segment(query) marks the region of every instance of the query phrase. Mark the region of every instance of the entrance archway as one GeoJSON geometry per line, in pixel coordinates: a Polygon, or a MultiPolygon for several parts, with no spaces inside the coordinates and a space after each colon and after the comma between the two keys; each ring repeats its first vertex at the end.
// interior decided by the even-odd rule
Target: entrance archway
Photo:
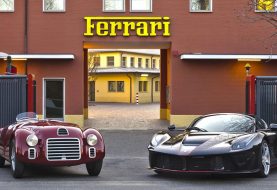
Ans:
{"type": "Polygon", "coordinates": [[[171,42],[84,42],[83,46],[84,50],[84,98],[83,96],[84,102],[84,115],[86,120],[88,117],[88,84],[88,50],[91,49],[160,49],[160,107],[160,120],[170,120],[170,80],[171,46],[171,42]]]}

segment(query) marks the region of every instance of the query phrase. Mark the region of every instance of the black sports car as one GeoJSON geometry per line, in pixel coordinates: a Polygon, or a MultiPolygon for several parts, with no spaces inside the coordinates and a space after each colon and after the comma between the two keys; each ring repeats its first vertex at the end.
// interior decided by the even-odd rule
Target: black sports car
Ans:
{"type": "Polygon", "coordinates": [[[199,117],[192,122],[190,126],[184,129],[178,129],[174,126],[170,126],[168,131],[159,132],[154,135],[148,147],[150,167],[157,173],[174,172],[183,173],[187,173],[191,172],[196,173],[256,173],[262,177],[267,177],[272,167],[277,164],[277,124],[272,124],[268,127],[265,121],[257,117],[241,114],[212,114],[199,117]]]}

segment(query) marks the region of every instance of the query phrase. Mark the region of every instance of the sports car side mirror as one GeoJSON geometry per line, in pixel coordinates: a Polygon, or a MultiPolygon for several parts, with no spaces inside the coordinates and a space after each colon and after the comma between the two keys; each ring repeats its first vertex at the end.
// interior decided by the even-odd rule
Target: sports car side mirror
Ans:
{"type": "Polygon", "coordinates": [[[176,129],[176,126],[174,125],[170,125],[168,128],[169,131],[172,131],[176,129]]]}
{"type": "Polygon", "coordinates": [[[270,124],[270,129],[273,131],[277,131],[277,124],[273,123],[270,124]]]}

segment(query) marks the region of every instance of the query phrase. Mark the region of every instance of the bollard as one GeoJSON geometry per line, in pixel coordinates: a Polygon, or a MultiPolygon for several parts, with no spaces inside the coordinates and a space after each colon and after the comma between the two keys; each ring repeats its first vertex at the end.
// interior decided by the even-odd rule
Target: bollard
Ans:
{"type": "Polygon", "coordinates": [[[137,92],[136,94],[136,103],[138,106],[139,102],[139,96],[137,92]]]}

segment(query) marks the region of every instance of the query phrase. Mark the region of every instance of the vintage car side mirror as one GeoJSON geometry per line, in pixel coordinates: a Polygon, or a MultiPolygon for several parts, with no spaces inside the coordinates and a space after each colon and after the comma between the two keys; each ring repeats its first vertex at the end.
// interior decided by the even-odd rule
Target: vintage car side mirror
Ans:
{"type": "Polygon", "coordinates": [[[270,124],[270,129],[273,131],[277,131],[277,124],[273,123],[270,124]]]}
{"type": "Polygon", "coordinates": [[[168,128],[168,130],[172,131],[176,129],[176,126],[174,125],[170,125],[168,128]]]}

